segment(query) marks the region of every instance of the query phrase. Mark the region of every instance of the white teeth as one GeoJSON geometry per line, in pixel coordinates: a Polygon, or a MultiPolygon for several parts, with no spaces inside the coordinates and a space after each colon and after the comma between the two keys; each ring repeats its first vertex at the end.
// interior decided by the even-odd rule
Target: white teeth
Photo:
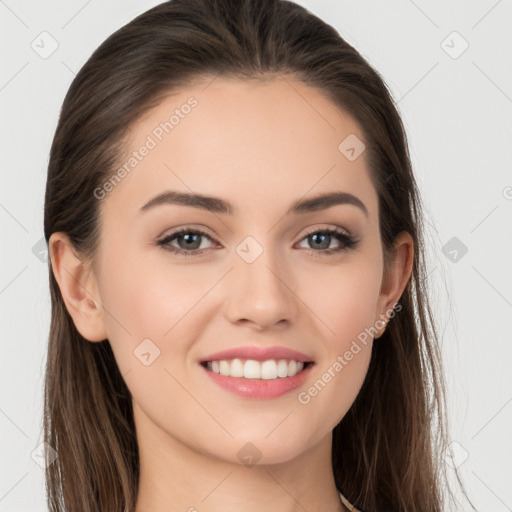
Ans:
{"type": "Polygon", "coordinates": [[[269,360],[264,362],[261,364],[261,378],[264,379],[276,379],[277,377],[277,365],[275,361],[273,360],[269,360]]]}
{"type": "Polygon", "coordinates": [[[230,373],[230,366],[228,362],[229,361],[221,360],[219,363],[220,374],[223,375],[228,376],[230,373]]]}
{"type": "Polygon", "coordinates": [[[288,364],[286,360],[279,360],[279,361],[277,365],[277,376],[282,378],[288,376],[288,364]]]}
{"type": "Polygon", "coordinates": [[[250,379],[258,379],[273,380],[278,378],[291,377],[302,371],[304,367],[304,363],[293,360],[267,360],[262,362],[254,360],[245,360],[245,362],[240,359],[228,360],[212,361],[207,363],[208,369],[216,373],[226,376],[236,377],[250,379]]]}
{"type": "Polygon", "coordinates": [[[239,359],[234,359],[231,363],[230,371],[230,375],[234,377],[244,377],[244,366],[241,360],[239,359]]]}
{"type": "Polygon", "coordinates": [[[248,379],[257,379],[261,378],[261,365],[258,361],[252,360],[247,360],[244,365],[244,377],[248,379]]]}

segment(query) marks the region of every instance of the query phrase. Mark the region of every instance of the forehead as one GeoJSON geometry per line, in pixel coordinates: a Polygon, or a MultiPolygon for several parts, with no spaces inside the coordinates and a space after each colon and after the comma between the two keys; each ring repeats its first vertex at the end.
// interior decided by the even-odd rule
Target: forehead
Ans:
{"type": "Polygon", "coordinates": [[[319,90],[284,75],[271,80],[239,80],[216,77],[197,82],[181,90],[172,92],[156,107],[150,110],[131,127],[127,142],[128,151],[120,157],[117,169],[124,167],[123,179],[108,193],[105,208],[123,209],[125,215],[132,216],[156,194],[171,190],[196,193],[228,199],[236,211],[246,210],[256,212],[273,205],[287,209],[292,202],[302,197],[332,191],[344,191],[358,196],[371,212],[376,208],[377,199],[367,169],[364,134],[357,122],[332,102],[319,90]],[[356,158],[348,158],[346,150],[349,145],[362,153],[356,158]]]}

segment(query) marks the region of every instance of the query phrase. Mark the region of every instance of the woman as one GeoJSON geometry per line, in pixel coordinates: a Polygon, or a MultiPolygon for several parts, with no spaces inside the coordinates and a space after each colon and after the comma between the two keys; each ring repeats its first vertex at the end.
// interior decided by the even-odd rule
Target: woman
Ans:
{"type": "Polygon", "coordinates": [[[45,204],[45,236],[49,246],[52,310],[45,392],[45,439],[60,455],[47,469],[48,500],[51,511],[215,511],[219,510],[442,511],[447,486],[441,458],[446,448],[442,371],[436,333],[426,293],[421,207],[400,117],[379,74],[331,27],[295,3],[273,0],[172,0],[148,10],[108,38],[79,71],[66,96],[51,150],[45,204]]]}

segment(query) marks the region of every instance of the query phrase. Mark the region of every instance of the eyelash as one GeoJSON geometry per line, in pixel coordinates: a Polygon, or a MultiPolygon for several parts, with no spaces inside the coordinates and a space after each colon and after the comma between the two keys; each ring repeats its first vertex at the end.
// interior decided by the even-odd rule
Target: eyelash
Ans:
{"type": "MultiPolygon", "coordinates": [[[[334,249],[322,250],[309,249],[314,253],[321,253],[320,256],[333,256],[356,247],[360,240],[343,232],[339,229],[327,229],[314,229],[307,232],[300,241],[314,234],[329,235],[334,235],[343,244],[339,247],[334,249]]],[[[185,234],[191,234],[203,236],[212,241],[214,240],[205,231],[185,227],[171,233],[156,241],[156,245],[160,246],[164,249],[178,255],[189,256],[198,256],[204,253],[207,249],[197,250],[199,249],[189,250],[185,250],[171,246],[170,241],[179,236],[185,234]]]]}

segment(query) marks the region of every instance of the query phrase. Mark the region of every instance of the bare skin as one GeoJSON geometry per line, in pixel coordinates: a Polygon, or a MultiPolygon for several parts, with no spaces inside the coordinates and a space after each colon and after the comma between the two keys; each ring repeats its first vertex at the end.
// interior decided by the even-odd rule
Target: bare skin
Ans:
{"type": "MultiPolygon", "coordinates": [[[[378,322],[399,300],[412,270],[413,243],[409,234],[401,233],[396,242],[397,254],[389,273],[384,273],[378,218],[378,199],[368,171],[365,152],[351,162],[337,147],[350,133],[365,141],[359,125],[317,90],[286,76],[272,81],[238,81],[218,78],[198,83],[171,95],[132,127],[128,150],[120,165],[143,144],[156,127],[193,96],[198,103],[101,201],[101,236],[99,252],[93,264],[80,259],[63,233],[52,234],[49,247],[53,269],[68,309],[79,332],[92,343],[108,339],[132,397],[141,464],[140,484],[136,512],[188,512],[346,511],[339,498],[331,466],[332,429],[343,418],[357,396],[367,372],[373,340],[360,345],[360,350],[306,405],[298,400],[299,392],[308,390],[351,346],[359,333],[377,324],[377,339],[385,328],[378,322]],[[315,363],[304,385],[275,399],[243,398],[213,384],[198,361],[214,352],[245,345],[290,347],[311,356],[315,363]],[[234,214],[216,213],[184,205],[166,204],[139,211],[149,200],[167,190],[198,193],[221,198],[232,203],[234,214]],[[338,204],[317,211],[285,215],[292,202],[334,191],[351,193],[363,202],[368,212],[352,204],[338,204]],[[207,232],[187,256],[170,252],[155,242],[180,226],[207,232]],[[320,249],[308,235],[328,228],[338,228],[360,240],[356,245],[327,256],[326,251],[344,246],[333,234],[320,249]],[[133,353],[146,338],[161,352],[151,364],[145,365],[133,353]],[[250,264],[237,252],[245,240],[250,235],[263,251],[250,264]],[[253,466],[246,465],[238,453],[248,442],[256,446],[260,457],[253,466]]],[[[181,236],[166,245],[188,250],[181,236]]]]}

